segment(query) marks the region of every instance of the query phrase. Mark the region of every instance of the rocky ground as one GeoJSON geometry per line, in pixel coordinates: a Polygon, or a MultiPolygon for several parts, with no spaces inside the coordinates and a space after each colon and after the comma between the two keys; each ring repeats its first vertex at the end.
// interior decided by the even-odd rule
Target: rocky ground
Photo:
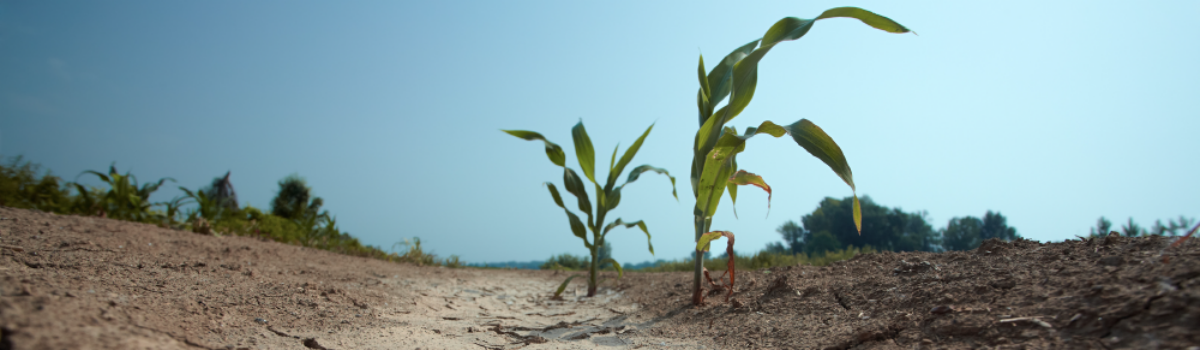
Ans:
{"type": "Polygon", "coordinates": [[[565,274],[548,271],[517,271],[423,267],[352,257],[245,237],[215,237],[93,217],[62,216],[0,206],[0,349],[518,349],[750,348],[817,349],[1097,348],[1184,349],[1200,345],[1200,245],[1193,241],[1172,249],[1168,238],[1109,238],[1053,243],[989,241],[975,251],[943,253],[886,253],[867,255],[826,267],[798,266],[739,272],[732,298],[725,300],[727,289],[712,291],[704,307],[690,307],[691,273],[632,273],[606,284],[595,298],[582,297],[582,279],[576,280],[561,301],[550,298],[565,274]]]}

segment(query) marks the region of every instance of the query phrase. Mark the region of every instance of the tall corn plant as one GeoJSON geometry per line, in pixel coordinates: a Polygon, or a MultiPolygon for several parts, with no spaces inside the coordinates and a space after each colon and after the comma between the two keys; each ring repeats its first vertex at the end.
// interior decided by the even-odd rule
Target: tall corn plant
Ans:
{"type": "MultiPolygon", "coordinates": [[[[781,42],[799,39],[807,33],[817,20],[839,17],[855,18],[872,27],[891,33],[905,33],[910,31],[893,20],[860,8],[842,7],[827,10],[815,19],[783,18],[770,27],[761,39],[755,40],[731,52],[705,75],[704,56],[700,57],[698,72],[700,86],[697,98],[700,128],[695,137],[693,160],[690,179],[695,197],[694,222],[696,243],[700,243],[702,236],[710,231],[713,215],[724,192],[728,189],[731,201],[736,202],[737,186],[750,184],[760,187],[770,193],[770,188],[761,177],[737,168],[736,155],[744,151],[746,140],[759,134],[766,134],[777,138],[788,134],[800,146],[830,167],[854,192],[855,188],[851,170],[840,148],[829,135],[809,120],[803,119],[788,125],[778,125],[770,121],[765,121],[757,127],[747,127],[744,133],[739,135],[735,129],[725,125],[747,108],[754,94],[758,76],[758,64],[769,51],[781,42]],[[730,101],[720,108],[715,109],[727,96],[730,101]]],[[[693,304],[702,304],[701,285],[702,255],[697,254],[694,270],[693,304]]],[[[861,231],[861,208],[855,193],[853,207],[853,216],[857,230],[861,231]]]]}
{"type": "MultiPolygon", "coordinates": [[[[581,121],[572,128],[574,146],[580,167],[587,179],[594,185],[596,197],[594,204],[590,201],[583,181],[573,170],[565,165],[565,154],[560,146],[549,141],[537,132],[518,130],[501,130],[511,135],[529,141],[540,140],[544,142],[546,153],[551,162],[563,168],[563,179],[566,190],[577,198],[577,206],[587,217],[586,225],[577,215],[567,209],[555,185],[549,181],[545,183],[555,203],[566,212],[573,235],[583,240],[591,255],[589,267],[588,296],[594,296],[597,288],[597,267],[603,263],[611,263],[618,272],[619,276],[624,275],[620,265],[612,258],[599,261],[599,247],[605,245],[606,235],[613,229],[622,225],[626,228],[638,227],[647,235],[649,251],[653,254],[654,250],[646,224],[642,221],[626,222],[619,218],[605,226],[605,220],[608,213],[617,207],[621,198],[621,192],[625,186],[639,178],[641,174],[650,171],[669,176],[672,186],[672,194],[678,200],[675,188],[675,178],[664,169],[643,165],[634,168],[629,174],[625,182],[618,187],[616,183],[626,167],[632,160],[653,127],[652,125],[625,151],[619,161],[616,158],[619,145],[615,148],[611,158],[607,182],[603,187],[596,181],[594,147],[581,121]],[[592,233],[592,240],[588,239],[587,231],[592,233]]],[[[570,280],[572,276],[559,289],[559,293],[570,280]]]]}

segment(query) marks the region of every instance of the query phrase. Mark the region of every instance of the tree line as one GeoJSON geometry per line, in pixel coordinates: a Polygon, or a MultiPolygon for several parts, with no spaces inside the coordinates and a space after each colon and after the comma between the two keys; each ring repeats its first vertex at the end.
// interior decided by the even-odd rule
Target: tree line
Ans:
{"type": "Polygon", "coordinates": [[[854,247],[870,247],[884,251],[941,251],[974,249],[987,239],[995,238],[1009,241],[1021,238],[1016,229],[1008,226],[1006,218],[999,212],[987,211],[982,218],[970,216],[951,218],[944,228],[934,229],[926,211],[906,212],[899,208],[889,208],[875,202],[867,195],[861,198],[862,234],[858,233],[852,221],[853,210],[851,196],[842,199],[824,198],[813,212],[803,215],[798,223],[791,219],[776,229],[784,241],[769,243],[766,250],[774,253],[803,254],[818,256],[826,252],[838,251],[854,247]]]}

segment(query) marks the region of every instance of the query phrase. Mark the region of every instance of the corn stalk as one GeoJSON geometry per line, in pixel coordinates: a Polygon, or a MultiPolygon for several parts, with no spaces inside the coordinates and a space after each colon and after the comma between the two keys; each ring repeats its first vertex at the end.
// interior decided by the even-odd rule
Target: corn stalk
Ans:
{"type": "MultiPolygon", "coordinates": [[[[745,150],[745,141],[759,134],[767,134],[776,138],[788,135],[800,146],[830,167],[852,190],[856,192],[851,170],[840,147],[818,126],[805,118],[789,125],[778,125],[770,121],[765,121],[757,127],[748,127],[740,136],[734,128],[725,126],[745,109],[753,98],[758,76],[758,64],[767,53],[779,43],[798,39],[804,36],[817,20],[840,17],[855,18],[872,27],[891,33],[908,33],[908,29],[893,20],[860,8],[841,7],[827,10],[815,19],[783,18],[770,27],[761,39],[751,41],[727,55],[707,75],[702,54],[699,61],[698,75],[700,86],[697,98],[700,127],[694,141],[694,153],[690,179],[696,200],[694,212],[695,239],[698,244],[704,234],[711,231],[712,217],[724,192],[728,190],[732,201],[736,202],[737,186],[751,184],[770,192],[770,188],[761,177],[738,169],[736,155],[745,150]],[[716,108],[727,96],[730,101],[720,108],[716,108]]],[[[694,268],[693,305],[702,304],[701,286],[702,255],[696,254],[694,268]]],[[[859,202],[855,193],[853,207],[856,228],[861,232],[861,211],[859,202]]]]}

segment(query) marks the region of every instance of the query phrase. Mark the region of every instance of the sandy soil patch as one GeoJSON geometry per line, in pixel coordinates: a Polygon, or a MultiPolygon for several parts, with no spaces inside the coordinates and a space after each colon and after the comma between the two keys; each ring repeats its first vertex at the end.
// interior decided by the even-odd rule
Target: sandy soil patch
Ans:
{"type": "MultiPolygon", "coordinates": [[[[655,324],[653,319],[630,318],[641,309],[620,291],[606,288],[595,298],[582,298],[569,290],[564,300],[551,300],[552,292],[565,276],[548,271],[513,271],[419,267],[348,256],[243,237],[212,237],[140,224],[90,217],[66,216],[0,207],[0,290],[0,349],[159,349],[182,348],[231,349],[460,349],[527,349],[628,348],[694,345],[695,341],[642,335],[655,324]]],[[[571,290],[584,288],[576,282],[571,290]]]]}

